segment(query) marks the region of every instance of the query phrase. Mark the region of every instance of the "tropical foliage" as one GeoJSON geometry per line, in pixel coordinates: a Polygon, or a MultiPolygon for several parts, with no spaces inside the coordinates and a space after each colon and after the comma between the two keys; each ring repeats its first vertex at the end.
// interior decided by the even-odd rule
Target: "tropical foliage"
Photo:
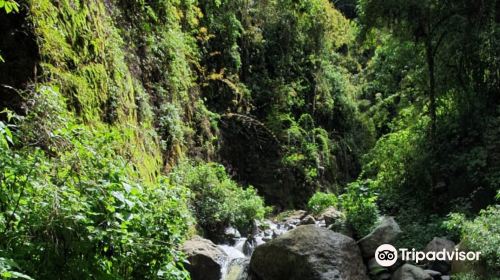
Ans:
{"type": "MultiPolygon", "coordinates": [[[[434,236],[446,236],[471,248],[484,250],[485,264],[492,273],[499,270],[498,194],[500,181],[500,18],[498,1],[374,0],[270,0],[122,0],[100,1],[58,0],[0,0],[0,170],[0,278],[32,279],[188,279],[179,245],[194,232],[214,238],[229,225],[245,232],[272,210],[307,209],[316,214],[331,206],[343,210],[348,231],[357,239],[368,233],[382,215],[395,216],[403,231],[398,246],[421,248],[434,236]]],[[[472,279],[473,274],[463,274],[462,279],[472,279]]]]}

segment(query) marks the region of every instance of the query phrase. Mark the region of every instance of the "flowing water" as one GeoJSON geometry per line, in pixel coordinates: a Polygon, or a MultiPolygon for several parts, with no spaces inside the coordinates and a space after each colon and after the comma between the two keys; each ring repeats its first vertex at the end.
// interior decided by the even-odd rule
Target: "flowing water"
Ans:
{"type": "MultiPolygon", "coordinates": [[[[296,227],[300,220],[294,221],[289,221],[280,223],[276,223],[270,220],[265,220],[259,228],[265,228],[259,231],[248,239],[243,237],[234,239],[233,245],[223,244],[217,246],[226,253],[228,257],[222,268],[222,280],[246,280],[248,277],[248,269],[251,255],[256,247],[266,242],[279,236],[296,227]]],[[[321,226],[325,226],[323,221],[316,222],[316,225],[321,226]]]]}
{"type": "Polygon", "coordinates": [[[240,238],[236,240],[234,246],[228,245],[217,245],[227,254],[228,258],[227,261],[223,264],[222,269],[222,280],[242,280],[247,278],[247,274],[246,271],[248,266],[250,255],[244,255],[244,247],[247,242],[247,238],[240,238]]]}

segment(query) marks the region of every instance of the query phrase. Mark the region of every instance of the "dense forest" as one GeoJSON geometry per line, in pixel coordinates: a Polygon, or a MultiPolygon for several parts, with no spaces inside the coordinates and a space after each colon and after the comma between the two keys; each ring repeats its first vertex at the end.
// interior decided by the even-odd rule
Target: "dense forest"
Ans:
{"type": "MultiPolygon", "coordinates": [[[[393,217],[402,230],[394,244],[401,247],[422,249],[435,237],[442,237],[472,251],[481,251],[481,259],[450,277],[463,280],[498,279],[500,271],[500,0],[61,0],[0,0],[0,279],[198,279],[189,267],[195,265],[183,248],[184,242],[198,235],[222,244],[228,228],[250,237],[266,219],[275,220],[301,209],[316,219],[326,209],[336,209],[340,213],[332,229],[359,241],[389,217],[393,217]]],[[[293,278],[271,278],[258,273],[241,279],[266,280],[293,278]]],[[[379,272],[369,271],[370,279],[382,279],[379,272]]],[[[343,275],[340,279],[364,279],[343,275]]]]}

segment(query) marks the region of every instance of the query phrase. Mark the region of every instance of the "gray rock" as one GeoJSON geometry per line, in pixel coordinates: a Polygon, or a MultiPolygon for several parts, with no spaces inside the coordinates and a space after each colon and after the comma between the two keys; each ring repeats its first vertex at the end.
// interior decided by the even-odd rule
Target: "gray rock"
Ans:
{"type": "Polygon", "coordinates": [[[232,261],[229,265],[227,272],[224,278],[224,280],[247,280],[249,276],[248,273],[249,264],[249,260],[247,259],[243,259],[239,258],[241,259],[236,259],[232,261]]]}
{"type": "Polygon", "coordinates": [[[434,252],[440,251],[444,249],[448,251],[454,251],[456,245],[454,242],[447,239],[438,237],[434,237],[425,247],[424,250],[425,252],[436,251],[434,252]]]}
{"type": "Polygon", "coordinates": [[[326,227],[331,226],[329,225],[335,224],[340,222],[341,223],[345,220],[345,216],[344,214],[333,207],[328,208],[322,212],[319,218],[321,221],[321,219],[325,221],[325,223],[326,227]]]}
{"type": "Polygon", "coordinates": [[[423,271],[425,272],[431,276],[432,278],[436,280],[440,280],[441,278],[442,273],[438,271],[427,269],[423,271]]]}
{"type": "Polygon", "coordinates": [[[223,265],[227,260],[227,256],[225,252],[220,249],[212,242],[210,240],[204,239],[198,236],[195,236],[183,244],[182,250],[186,255],[189,262],[186,266],[186,268],[189,272],[192,280],[220,280],[222,276],[221,273],[221,269],[223,265]]]}
{"type": "Polygon", "coordinates": [[[284,216],[283,216],[281,220],[282,224],[284,224],[287,229],[292,229],[299,225],[301,221],[307,214],[307,212],[303,210],[297,210],[289,212],[284,216]]]}
{"type": "Polygon", "coordinates": [[[328,226],[327,229],[331,230],[332,231],[337,232],[352,238],[354,234],[353,233],[349,226],[348,226],[344,223],[340,224],[340,225],[335,223],[328,226]]]}
{"type": "Polygon", "coordinates": [[[254,249],[255,248],[257,244],[257,240],[254,238],[250,238],[246,240],[243,246],[243,253],[248,256],[252,254],[254,249]]]}
{"type": "Polygon", "coordinates": [[[224,233],[225,237],[229,239],[230,238],[234,239],[235,238],[240,238],[241,236],[240,232],[235,228],[231,226],[228,226],[224,231],[224,233]]]}
{"type": "Polygon", "coordinates": [[[442,276],[441,275],[441,280],[449,280],[452,278],[450,276],[446,275],[442,276]]]}
{"type": "MultiPolygon", "coordinates": [[[[455,243],[447,239],[438,237],[434,237],[426,246],[424,249],[425,252],[438,252],[444,250],[450,252],[454,251],[455,247],[455,243]]],[[[438,260],[434,261],[429,261],[428,264],[429,269],[437,271],[443,274],[448,274],[451,269],[451,261],[443,261],[438,260]]]]}
{"type": "Polygon", "coordinates": [[[366,269],[363,263],[360,251],[354,240],[348,237],[314,225],[304,225],[284,234],[273,240],[256,248],[251,258],[250,267],[251,271],[261,280],[327,280],[331,279],[346,280],[367,280],[366,269]]]}
{"type": "Polygon", "coordinates": [[[307,212],[303,210],[295,210],[293,211],[287,212],[286,215],[283,216],[281,220],[284,222],[285,222],[288,220],[300,220],[305,216],[307,215],[307,212]]]}
{"type": "Polygon", "coordinates": [[[316,222],[316,221],[313,216],[309,215],[307,215],[307,216],[303,218],[300,222],[300,225],[306,225],[315,224],[316,222]]]}
{"type": "Polygon", "coordinates": [[[413,265],[407,264],[405,264],[402,266],[392,275],[391,280],[432,280],[433,278],[422,269],[419,267],[413,265]]]}
{"type": "Polygon", "coordinates": [[[399,226],[396,222],[393,217],[384,217],[378,226],[369,234],[358,241],[358,243],[361,249],[362,253],[365,258],[373,257],[378,246],[385,244],[389,244],[396,239],[401,232],[401,230],[399,226]]]}
{"type": "Polygon", "coordinates": [[[266,236],[262,238],[262,241],[267,242],[271,241],[272,239],[272,237],[268,237],[266,236]]]}

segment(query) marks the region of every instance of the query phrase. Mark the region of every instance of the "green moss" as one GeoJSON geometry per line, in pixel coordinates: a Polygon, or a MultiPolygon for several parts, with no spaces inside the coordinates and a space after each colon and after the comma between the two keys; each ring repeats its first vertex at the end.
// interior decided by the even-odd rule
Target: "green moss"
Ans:
{"type": "Polygon", "coordinates": [[[148,98],[142,86],[130,72],[125,60],[124,44],[110,14],[102,2],[96,1],[85,2],[64,0],[62,1],[34,0],[29,2],[30,10],[30,18],[34,25],[42,59],[43,81],[39,84],[57,87],[67,101],[67,108],[72,114],[75,123],[80,122],[92,131],[100,132],[111,131],[121,136],[116,140],[117,152],[129,158],[136,171],[130,173],[152,182],[161,169],[162,161],[158,138],[153,128],[153,117],[148,98]],[[140,102],[138,107],[136,101],[140,102]]]}

